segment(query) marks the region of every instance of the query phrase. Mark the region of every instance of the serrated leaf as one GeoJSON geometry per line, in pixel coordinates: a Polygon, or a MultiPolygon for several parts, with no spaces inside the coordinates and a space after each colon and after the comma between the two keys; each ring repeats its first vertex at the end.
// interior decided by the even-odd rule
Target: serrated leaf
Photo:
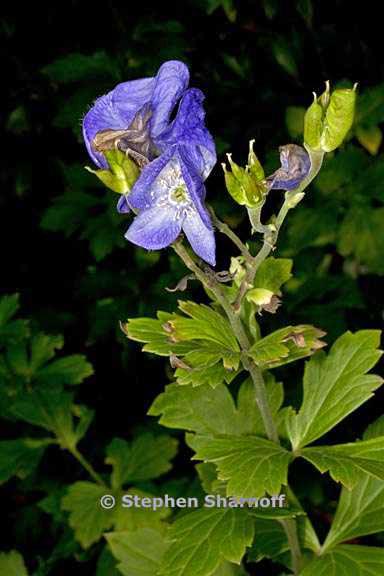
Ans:
{"type": "Polygon", "coordinates": [[[244,437],[232,436],[217,437],[188,434],[187,439],[188,443],[196,453],[193,459],[214,463],[217,467],[219,480],[227,481],[227,495],[239,498],[262,497],[266,492],[271,495],[278,494],[282,486],[287,484],[288,465],[291,459],[291,454],[279,445],[266,439],[249,436],[244,437]]]}
{"type": "Polygon", "coordinates": [[[382,231],[384,220],[384,208],[371,208],[368,206],[352,206],[338,230],[338,236],[337,247],[340,254],[345,257],[352,256],[360,263],[367,266],[370,272],[382,275],[384,274],[384,265],[382,257],[384,249],[384,238],[382,231]]]}
{"type": "Polygon", "coordinates": [[[252,520],[246,510],[236,509],[201,509],[185,515],[174,522],[170,529],[169,538],[171,543],[164,555],[158,576],[207,576],[212,574],[219,566],[225,560],[239,564],[248,546],[252,543],[254,530],[252,520]]]}
{"type": "Polygon", "coordinates": [[[348,488],[351,489],[367,474],[381,480],[384,480],[384,436],[369,440],[352,443],[330,446],[322,446],[310,448],[305,448],[300,452],[301,456],[308,460],[323,473],[328,471],[334,480],[340,482],[348,488]]]}
{"type": "Polygon", "coordinates": [[[149,433],[136,437],[131,443],[117,437],[111,442],[107,448],[107,452],[106,463],[112,465],[113,469],[111,476],[112,487],[116,489],[121,487],[125,484],[153,479],[167,472],[172,466],[171,462],[172,458],[176,455],[178,443],[176,439],[166,435],[155,436],[149,433]]]}
{"type": "Polygon", "coordinates": [[[226,369],[222,364],[217,364],[210,366],[204,366],[188,369],[178,368],[175,372],[175,376],[179,385],[184,386],[190,385],[193,387],[208,386],[214,388],[225,383],[230,384],[234,378],[238,375],[238,371],[226,369]]]}
{"type": "Polygon", "coordinates": [[[19,309],[19,294],[15,293],[16,294],[5,295],[0,298],[0,326],[1,328],[10,321],[19,309]]]}
{"type": "Polygon", "coordinates": [[[24,478],[30,474],[38,465],[43,454],[47,446],[52,443],[52,439],[40,439],[20,438],[22,439],[12,440],[0,441],[0,483],[5,482],[14,475],[20,478],[24,478]]]}
{"type": "Polygon", "coordinates": [[[274,368],[297,360],[312,354],[317,350],[326,344],[319,339],[326,333],[310,325],[300,325],[298,326],[287,326],[272,333],[267,336],[256,341],[249,350],[248,352],[254,361],[260,368],[265,369],[274,368]]]}
{"type": "MultiPolygon", "coordinates": [[[[358,537],[384,531],[384,481],[366,475],[364,478],[357,483],[352,490],[342,489],[335,516],[332,522],[331,528],[323,545],[324,550],[344,541],[351,540],[358,537]]],[[[384,417],[381,417],[371,424],[366,430],[363,437],[364,441],[384,436],[384,417]]]]}
{"type": "Polygon", "coordinates": [[[381,333],[376,330],[361,330],[354,334],[347,332],[336,341],[327,356],[322,352],[317,353],[306,365],[304,375],[304,395],[301,407],[297,414],[292,414],[287,423],[287,428],[294,450],[310,443],[323,435],[349,414],[371,397],[374,390],[382,384],[382,379],[378,376],[371,374],[366,374],[376,363],[382,354],[378,349],[381,333]]]}
{"type": "MultiPolygon", "coordinates": [[[[69,513],[69,524],[74,531],[76,539],[83,548],[87,548],[100,539],[105,531],[113,528],[119,531],[133,531],[143,527],[160,528],[163,519],[170,514],[169,508],[160,508],[156,510],[139,506],[126,507],[121,504],[122,493],[92,482],[79,481],[68,487],[67,494],[61,499],[61,508],[69,513]],[[115,506],[109,509],[104,509],[101,505],[101,497],[107,494],[115,497],[115,506]]],[[[133,496],[146,497],[153,497],[153,495],[137,489],[130,489],[129,494],[133,496]]]]}
{"type": "Polygon", "coordinates": [[[20,553],[15,550],[8,552],[0,552],[0,573],[7,576],[28,576],[27,570],[25,566],[23,558],[20,553]]]}
{"type": "Polygon", "coordinates": [[[86,378],[92,375],[94,372],[92,365],[88,362],[85,356],[80,354],[74,354],[53,361],[39,370],[37,376],[40,380],[46,382],[51,380],[57,384],[63,384],[76,385],[81,383],[86,378]]]}
{"type": "Polygon", "coordinates": [[[70,512],[69,519],[69,524],[75,533],[76,539],[85,549],[100,539],[104,531],[112,527],[113,523],[113,510],[103,509],[100,503],[100,498],[109,491],[104,487],[91,482],[80,481],[71,485],[68,489],[67,494],[63,497],[61,505],[63,510],[70,512]]]}
{"type": "MultiPolygon", "coordinates": [[[[175,384],[168,385],[163,393],[158,396],[153,403],[148,413],[152,416],[161,416],[160,424],[172,428],[179,428],[204,434],[227,434],[231,435],[264,434],[264,427],[262,419],[254,398],[254,389],[251,380],[247,379],[240,387],[237,400],[237,408],[228,388],[222,384],[213,389],[206,385],[196,388],[185,388],[175,384]]],[[[281,384],[276,383],[272,377],[268,377],[266,384],[272,414],[276,415],[283,401],[283,389],[281,384]]]]}
{"type": "Polygon", "coordinates": [[[168,544],[165,540],[164,534],[164,530],[157,530],[150,528],[143,528],[133,532],[113,532],[106,535],[106,538],[113,555],[118,561],[118,568],[120,572],[126,576],[155,576],[160,568],[160,564],[168,544]]]}
{"type": "Polygon", "coordinates": [[[275,294],[280,293],[280,289],[284,283],[285,283],[290,279],[292,275],[291,273],[293,261],[290,259],[269,257],[261,263],[256,273],[253,285],[254,288],[260,288],[272,291],[275,294]]]}
{"type": "Polygon", "coordinates": [[[21,419],[33,425],[44,428],[54,434],[57,438],[62,447],[74,447],[80,439],[80,433],[85,433],[91,419],[93,412],[73,404],[73,395],[58,387],[56,388],[46,388],[33,390],[25,394],[12,405],[11,412],[16,418],[21,419]],[[80,420],[77,428],[75,428],[73,416],[77,415],[80,420]]]}
{"type": "Polygon", "coordinates": [[[169,334],[176,340],[205,340],[217,344],[234,352],[239,352],[240,348],[227,319],[207,305],[199,304],[187,301],[179,301],[179,307],[189,318],[175,314],[168,320],[169,334]]]}
{"type": "Polygon", "coordinates": [[[345,575],[352,576],[382,576],[384,569],[384,550],[373,546],[339,545],[307,564],[300,576],[337,576],[345,575]]]}

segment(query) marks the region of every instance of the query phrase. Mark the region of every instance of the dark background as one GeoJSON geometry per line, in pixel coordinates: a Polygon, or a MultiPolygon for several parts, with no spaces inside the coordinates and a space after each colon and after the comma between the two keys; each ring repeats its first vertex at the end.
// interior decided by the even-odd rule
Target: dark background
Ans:
{"type": "MultiPolygon", "coordinates": [[[[115,214],[116,195],[103,189],[81,166],[90,163],[80,137],[81,118],[94,99],[120,81],[153,75],[163,60],[180,58],[190,66],[192,84],[206,93],[207,124],[217,142],[219,161],[231,150],[237,162],[245,164],[249,138],[255,138],[257,154],[271,171],[278,166],[277,146],[292,141],[300,141],[300,122],[290,122],[290,107],[307,107],[313,91],[322,92],[324,80],[350,85],[358,80],[365,108],[359,127],[381,126],[384,115],[381,3],[321,0],[217,2],[213,0],[191,0],[182,2],[61,2],[8,6],[1,25],[2,46],[3,143],[0,205],[1,209],[2,293],[20,292],[23,314],[49,333],[64,333],[66,353],[85,353],[95,366],[95,375],[79,387],[79,399],[96,410],[96,417],[84,445],[96,467],[102,463],[102,449],[113,436],[129,437],[135,426],[147,423],[146,410],[169,378],[164,360],[142,355],[139,346],[125,340],[118,327],[118,320],[175,308],[177,295],[167,293],[163,288],[175,285],[185,270],[170,252],[149,254],[126,243],[123,237],[129,218],[115,214]]],[[[329,344],[346,329],[381,328],[384,265],[382,261],[384,181],[382,147],[370,153],[362,135],[354,132],[342,151],[328,158],[322,179],[285,227],[278,254],[294,258],[295,281],[289,283],[279,315],[262,319],[263,331],[285,323],[311,322],[328,331],[329,344]]],[[[46,516],[24,517],[13,483],[4,486],[7,513],[13,526],[3,546],[18,546],[34,568],[34,557],[47,555],[53,542],[46,516]],[[40,522],[43,529],[29,530],[40,522]]],[[[208,198],[221,216],[246,239],[250,231],[240,208],[234,206],[226,196],[219,162],[208,182],[208,198]]],[[[313,484],[300,487],[303,496],[320,509],[315,519],[324,530],[337,490],[313,473],[313,484]]],[[[381,410],[378,402],[365,406],[328,436],[333,440],[352,440],[381,410]]],[[[41,475],[71,481],[82,474],[68,456],[48,453],[41,466],[41,475]]],[[[299,401],[297,382],[302,369],[296,366],[279,372],[286,382],[288,398],[299,401]]],[[[218,269],[227,269],[232,248],[220,237],[218,269]]],[[[60,566],[80,574],[93,574],[91,567],[68,560],[60,566]]],[[[187,454],[182,452],[173,475],[192,473],[187,454]]],[[[266,210],[271,214],[282,198],[275,196],[266,210]]],[[[310,471],[297,471],[298,492],[301,478],[310,471]]],[[[197,287],[188,296],[204,297],[197,287]]],[[[21,496],[32,502],[36,495],[21,496]]]]}

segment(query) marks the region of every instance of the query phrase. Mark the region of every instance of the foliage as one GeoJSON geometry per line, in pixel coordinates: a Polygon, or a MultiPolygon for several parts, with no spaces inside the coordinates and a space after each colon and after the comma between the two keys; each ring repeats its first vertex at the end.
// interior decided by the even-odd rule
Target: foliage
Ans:
{"type": "MultiPolygon", "coordinates": [[[[367,11],[344,0],[332,6],[307,0],[288,3],[190,0],[180,4],[150,2],[146,6],[111,3],[91,12],[79,1],[6,11],[1,32],[10,46],[6,63],[4,154],[2,169],[3,295],[0,299],[0,479],[6,518],[12,521],[0,548],[0,574],[42,576],[66,573],[102,576],[243,576],[247,574],[383,574],[384,493],[382,396],[379,345],[383,284],[384,163],[383,158],[384,87],[378,54],[381,48],[380,13],[373,6],[367,11]],[[123,236],[132,216],[116,213],[117,193],[128,191],[138,174],[137,166],[117,153],[110,168],[95,175],[83,169],[88,162],[81,136],[81,119],[94,100],[122,81],[149,76],[168,58],[188,62],[194,82],[206,95],[207,124],[216,141],[219,162],[207,183],[207,199],[230,230],[246,240],[251,257],[259,253],[263,238],[260,230],[251,235],[247,212],[226,194],[221,164],[229,152],[243,166],[251,139],[261,163],[248,155],[248,168],[236,172],[246,189],[231,189],[242,204],[257,210],[263,205],[262,220],[271,233],[284,195],[277,189],[267,195],[263,178],[278,168],[278,146],[287,142],[303,143],[305,113],[312,101],[311,92],[323,93],[323,80],[330,78],[333,89],[345,90],[358,81],[355,121],[341,147],[325,156],[320,173],[281,226],[276,250],[263,260],[249,285],[244,284],[249,262],[217,227],[218,265],[213,275],[201,267],[208,280],[203,289],[173,251],[149,252],[128,245],[123,236]],[[165,496],[203,499],[211,493],[227,498],[272,496],[280,492],[286,495],[286,507],[172,508],[121,507],[123,494],[152,499],[165,496]],[[280,445],[272,440],[265,427],[263,402],[255,402],[256,389],[248,367],[259,369],[280,445]],[[235,309],[241,287],[246,293],[236,313],[249,344],[246,351],[212,286],[218,287],[235,309]],[[291,525],[295,525],[302,556],[301,571],[291,563],[291,525]],[[99,499],[107,494],[116,500],[114,508],[102,508],[99,499]],[[355,32],[346,21],[359,23],[359,42],[350,42],[355,32]],[[173,287],[185,290],[177,306],[173,287]],[[44,36],[44,51],[35,39],[44,36]]],[[[336,108],[327,114],[334,124],[336,108]]]]}

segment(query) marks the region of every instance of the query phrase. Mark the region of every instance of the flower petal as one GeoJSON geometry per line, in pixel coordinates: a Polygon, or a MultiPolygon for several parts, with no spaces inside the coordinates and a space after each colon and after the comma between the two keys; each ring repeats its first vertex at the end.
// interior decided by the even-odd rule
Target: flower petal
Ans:
{"type": "Polygon", "coordinates": [[[189,212],[185,218],[182,227],[194,252],[204,260],[213,266],[216,264],[215,247],[215,238],[213,230],[206,227],[199,214],[197,211],[189,212]]]}
{"type": "Polygon", "coordinates": [[[125,127],[125,121],[113,104],[113,90],[107,94],[97,99],[92,107],[86,114],[83,120],[83,136],[89,154],[97,166],[108,169],[108,164],[103,154],[96,152],[92,146],[92,142],[97,133],[103,130],[110,129],[115,130],[120,129],[125,127]]]}
{"type": "Polygon", "coordinates": [[[203,178],[205,180],[211,171],[217,160],[215,146],[212,136],[206,128],[204,124],[205,112],[202,104],[204,100],[204,95],[199,89],[189,89],[185,93],[182,99],[175,119],[161,135],[157,142],[161,150],[175,144],[184,145],[188,145],[188,155],[190,159],[195,165],[197,170],[203,178]]]}
{"type": "Polygon", "coordinates": [[[154,160],[144,167],[139,177],[135,183],[129,195],[129,203],[133,208],[141,210],[147,209],[152,203],[151,193],[153,192],[153,188],[156,184],[156,179],[168,163],[174,154],[174,150],[170,149],[169,150],[156,159],[154,160]]]}
{"type": "Polygon", "coordinates": [[[153,113],[151,120],[151,135],[155,140],[166,129],[172,111],[188,85],[189,79],[189,72],[187,66],[183,63],[179,61],[168,61],[161,66],[156,77],[151,101],[151,105],[153,113]]]}
{"type": "Polygon", "coordinates": [[[186,146],[178,146],[178,156],[181,168],[182,175],[187,188],[193,202],[198,211],[200,216],[207,228],[212,228],[211,221],[207,211],[204,205],[204,203],[206,192],[201,175],[197,172],[196,167],[190,156],[190,148],[186,146]]]}
{"type": "Polygon", "coordinates": [[[116,207],[118,212],[121,213],[129,213],[131,209],[128,202],[128,195],[126,194],[122,194],[119,199],[116,207]]]}
{"type": "Polygon", "coordinates": [[[181,231],[181,223],[180,219],[176,219],[176,213],[170,206],[160,207],[156,206],[142,211],[134,220],[125,235],[125,238],[135,244],[150,250],[155,250],[164,248],[170,245],[177,237],[181,231]]]}
{"type": "Polygon", "coordinates": [[[306,150],[302,147],[295,144],[290,144],[280,147],[280,157],[281,167],[276,171],[267,179],[270,184],[270,189],[294,190],[308,174],[311,164],[309,156],[306,150]]]}
{"type": "Polygon", "coordinates": [[[155,84],[155,79],[152,77],[142,79],[124,82],[117,85],[113,91],[113,106],[117,108],[121,116],[125,121],[125,127],[129,126],[133,120],[137,112],[150,102],[155,84]]]}

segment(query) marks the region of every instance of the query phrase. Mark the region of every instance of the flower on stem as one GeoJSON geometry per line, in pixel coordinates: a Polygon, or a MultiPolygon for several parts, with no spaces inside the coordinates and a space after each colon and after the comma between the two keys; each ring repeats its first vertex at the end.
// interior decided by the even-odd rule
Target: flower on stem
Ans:
{"type": "Polygon", "coordinates": [[[188,89],[189,73],[186,65],[177,61],[170,61],[163,64],[155,77],[126,82],[118,85],[112,91],[98,99],[83,120],[83,133],[88,152],[98,168],[108,169],[108,151],[118,149],[132,158],[142,170],[128,193],[121,196],[117,208],[122,213],[133,210],[138,214],[125,235],[127,239],[138,245],[151,250],[164,248],[174,242],[183,230],[196,253],[210,264],[215,265],[215,240],[209,215],[204,205],[205,193],[204,182],[216,162],[216,155],[214,142],[204,123],[203,94],[199,89],[188,89]],[[177,104],[179,104],[175,118],[170,118],[177,104]]]}
{"type": "Polygon", "coordinates": [[[295,144],[287,144],[279,148],[280,152],[280,157],[281,167],[270,176],[267,179],[270,189],[294,190],[306,177],[310,171],[311,165],[310,157],[304,148],[295,144]]]}

